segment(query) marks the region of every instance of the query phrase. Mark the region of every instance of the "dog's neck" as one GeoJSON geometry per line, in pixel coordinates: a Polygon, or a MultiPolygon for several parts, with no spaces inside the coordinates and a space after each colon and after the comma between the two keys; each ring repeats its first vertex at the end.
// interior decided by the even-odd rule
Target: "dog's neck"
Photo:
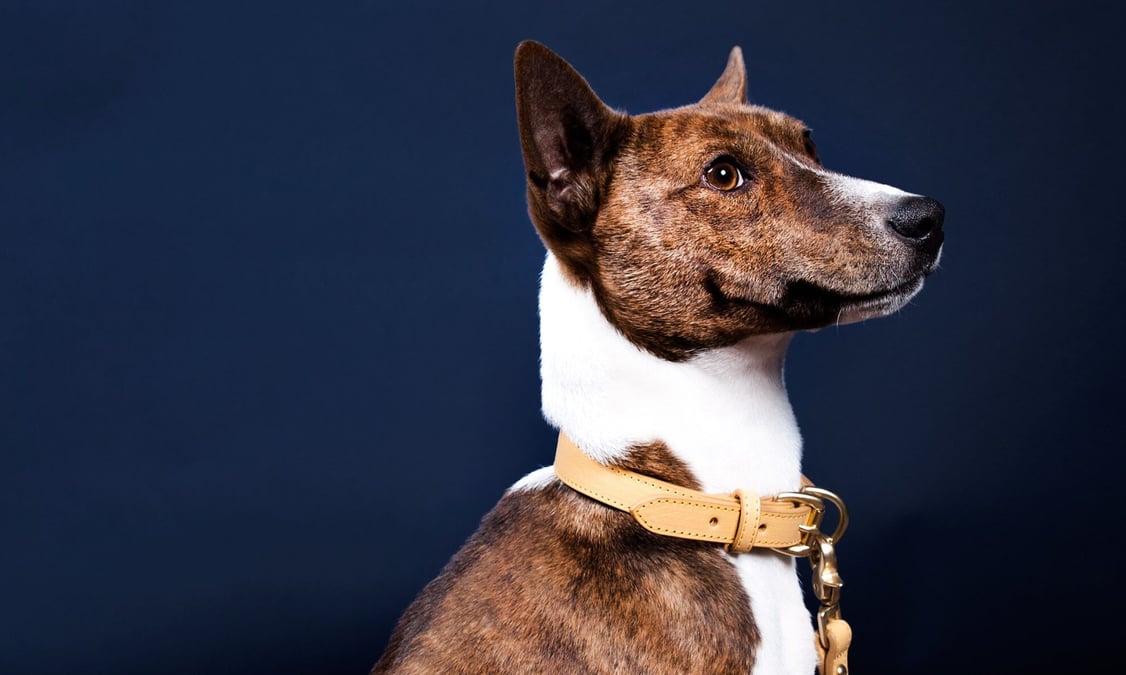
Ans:
{"type": "Polygon", "coordinates": [[[668,362],[634,346],[605,319],[589,289],[580,289],[565,279],[555,258],[549,254],[543,271],[540,299],[541,331],[541,368],[544,415],[591,455],[603,462],[622,456],[637,446],[660,440],[692,470],[706,492],[729,492],[739,487],[765,495],[798,488],[800,479],[801,438],[784,386],[782,368],[790,334],[752,337],[736,345],[703,353],[683,363],[668,362]]]}

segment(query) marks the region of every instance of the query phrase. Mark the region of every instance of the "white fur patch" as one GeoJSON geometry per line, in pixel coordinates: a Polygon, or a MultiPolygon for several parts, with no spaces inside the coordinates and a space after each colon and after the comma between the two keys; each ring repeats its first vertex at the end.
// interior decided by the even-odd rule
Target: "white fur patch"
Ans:
{"type": "Polygon", "coordinates": [[[870,203],[887,202],[905,197],[916,196],[892,186],[831,172],[820,172],[826,177],[826,181],[835,196],[842,201],[851,203],[864,202],[870,203]]]}
{"type": "Polygon", "coordinates": [[[543,488],[555,481],[556,477],[553,466],[546,466],[536,470],[526,475],[515,483],[509,488],[508,492],[525,491],[532,491],[543,488]]]}

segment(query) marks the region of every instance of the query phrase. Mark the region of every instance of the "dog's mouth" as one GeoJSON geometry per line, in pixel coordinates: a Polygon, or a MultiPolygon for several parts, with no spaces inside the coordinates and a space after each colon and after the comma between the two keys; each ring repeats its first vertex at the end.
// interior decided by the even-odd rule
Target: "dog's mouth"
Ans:
{"type": "Polygon", "coordinates": [[[829,290],[809,282],[799,281],[788,283],[781,306],[794,308],[800,314],[821,325],[845,324],[888,315],[900,309],[922,289],[925,275],[921,274],[893,287],[864,294],[852,294],[829,290]]]}
{"type": "Polygon", "coordinates": [[[853,323],[894,313],[908,303],[921,289],[929,270],[926,270],[897,285],[866,293],[850,293],[833,290],[805,280],[791,281],[785,284],[779,298],[769,302],[756,301],[738,294],[728,292],[723,286],[721,277],[713,272],[707,279],[704,285],[717,307],[737,307],[750,308],[779,326],[791,330],[811,330],[829,325],[853,323]]]}

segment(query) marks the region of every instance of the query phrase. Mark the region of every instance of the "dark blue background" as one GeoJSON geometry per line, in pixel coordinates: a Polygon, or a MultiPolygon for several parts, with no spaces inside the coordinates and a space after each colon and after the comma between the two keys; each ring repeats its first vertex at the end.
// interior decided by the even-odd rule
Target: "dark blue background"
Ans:
{"type": "Polygon", "coordinates": [[[542,248],[526,218],[510,59],[519,40],[537,38],[571,60],[609,104],[637,113],[694,101],[710,87],[734,43],[746,50],[752,99],[808,121],[828,167],[936,196],[948,209],[944,266],[910,308],[893,318],[798,337],[787,364],[787,379],[806,439],[806,472],[848,498],[855,524],[842,548],[845,614],[855,628],[854,668],[865,673],[1081,672],[1120,654],[1122,561],[1112,550],[1121,527],[1122,415],[1123,85],[1122,17],[1107,3],[822,2],[818,3],[260,3],[3,1],[0,15],[0,673],[361,673],[378,657],[398,615],[512,481],[552,459],[553,435],[539,417],[535,295],[542,248]]]}

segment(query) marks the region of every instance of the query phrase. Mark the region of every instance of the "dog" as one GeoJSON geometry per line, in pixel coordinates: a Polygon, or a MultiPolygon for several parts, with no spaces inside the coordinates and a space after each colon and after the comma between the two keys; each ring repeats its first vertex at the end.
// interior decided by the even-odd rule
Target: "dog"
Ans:
{"type": "MultiPolygon", "coordinates": [[[[624,475],[712,493],[775,495],[800,489],[801,438],[782,377],[784,354],[794,333],[887,315],[905,306],[937,266],[942,249],[944,209],[936,200],[825,170],[805,124],[782,113],[747,104],[742,52],[735,47],[720,78],[697,104],[633,117],[608,108],[570,65],[539,43],[523,42],[515,54],[516,100],[531,219],[547,249],[540,294],[542,403],[545,416],[591,462],[624,475]]],[[[511,487],[460,551],[405,611],[373,673],[813,673],[818,660],[793,558],[766,547],[737,552],[721,544],[658,534],[629,514],[569,487],[553,466],[534,471],[511,487]]]]}

